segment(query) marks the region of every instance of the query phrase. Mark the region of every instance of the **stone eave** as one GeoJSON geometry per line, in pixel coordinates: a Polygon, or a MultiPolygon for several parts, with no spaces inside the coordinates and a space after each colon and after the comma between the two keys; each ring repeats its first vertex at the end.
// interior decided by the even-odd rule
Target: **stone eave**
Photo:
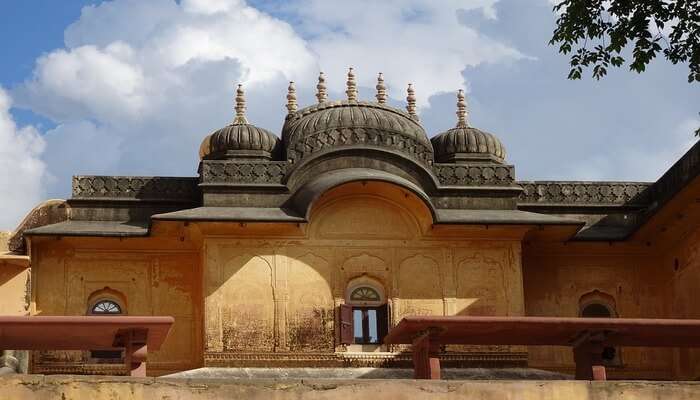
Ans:
{"type": "Polygon", "coordinates": [[[302,223],[307,221],[302,217],[297,215],[293,211],[281,208],[235,207],[200,207],[196,208],[160,214],[153,215],[151,219],[162,221],[221,222],[275,222],[302,223]]]}
{"type": "Polygon", "coordinates": [[[53,224],[30,229],[23,233],[27,236],[86,236],[109,237],[131,237],[148,236],[150,223],[143,221],[82,221],[70,220],[53,224]]]}
{"type": "Polygon", "coordinates": [[[482,209],[476,210],[454,209],[436,209],[436,224],[485,225],[531,225],[535,226],[544,225],[565,225],[582,227],[585,223],[579,220],[551,215],[534,213],[520,210],[486,210],[482,209]]]}

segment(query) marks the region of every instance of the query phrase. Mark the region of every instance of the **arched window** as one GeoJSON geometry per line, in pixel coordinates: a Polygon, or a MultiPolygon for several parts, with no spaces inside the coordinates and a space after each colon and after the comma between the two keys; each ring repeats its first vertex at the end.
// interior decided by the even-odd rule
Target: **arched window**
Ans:
{"type": "Polygon", "coordinates": [[[382,286],[379,282],[365,275],[350,282],[346,294],[346,304],[341,306],[341,344],[381,344],[384,337],[388,332],[388,310],[382,286]]]}
{"type": "Polygon", "coordinates": [[[364,302],[372,302],[381,300],[379,293],[374,288],[367,286],[356,287],[351,293],[350,296],[350,300],[353,302],[357,301],[364,302]]]}
{"type": "MultiPolygon", "coordinates": [[[[88,305],[87,314],[95,316],[111,316],[122,315],[126,313],[126,308],[122,305],[126,304],[126,300],[124,296],[121,292],[112,289],[108,287],[93,292],[88,298],[88,305]]],[[[116,363],[121,362],[123,355],[121,350],[90,350],[90,363],[116,363]]]]}
{"type": "Polygon", "coordinates": [[[592,303],[587,305],[582,309],[580,314],[583,317],[611,318],[612,314],[609,308],[603,304],[597,303],[592,303]]]}
{"type": "Polygon", "coordinates": [[[92,307],[89,314],[98,315],[115,315],[122,314],[122,310],[120,305],[115,301],[107,299],[103,299],[97,301],[92,307]]]}
{"type": "MultiPolygon", "coordinates": [[[[596,290],[581,297],[579,303],[579,316],[586,318],[613,318],[618,316],[614,308],[615,302],[613,297],[605,293],[596,290]]],[[[603,349],[602,358],[606,366],[618,366],[622,365],[620,353],[619,349],[611,346],[607,346],[603,349]]]]}

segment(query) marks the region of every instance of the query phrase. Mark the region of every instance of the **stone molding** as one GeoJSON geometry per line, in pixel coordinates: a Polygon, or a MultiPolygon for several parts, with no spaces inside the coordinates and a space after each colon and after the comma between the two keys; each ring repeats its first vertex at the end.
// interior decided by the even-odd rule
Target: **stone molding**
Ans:
{"type": "MultiPolygon", "coordinates": [[[[399,362],[410,362],[411,358],[410,352],[380,353],[310,353],[276,352],[237,353],[227,352],[204,352],[204,365],[210,367],[219,367],[265,365],[284,365],[301,364],[316,365],[320,362],[330,365],[342,365],[356,367],[380,367],[399,362]]],[[[481,352],[449,353],[440,353],[440,359],[444,362],[473,364],[478,365],[524,365],[527,361],[527,352],[481,352]]]]}
{"type": "Polygon", "coordinates": [[[234,161],[202,161],[201,178],[202,183],[243,184],[282,184],[282,182],[287,170],[287,162],[271,161],[250,161],[246,162],[234,161]]]}
{"type": "Polygon", "coordinates": [[[483,164],[451,164],[437,163],[433,165],[433,170],[439,181],[442,185],[451,186],[512,186],[515,181],[515,174],[513,165],[483,164]]]}
{"type": "Polygon", "coordinates": [[[288,144],[287,157],[294,164],[307,155],[331,148],[336,148],[340,149],[344,146],[360,146],[383,147],[404,153],[425,165],[431,164],[433,160],[433,153],[432,148],[418,140],[404,135],[377,128],[370,128],[357,127],[353,128],[347,128],[333,129],[305,136],[298,141],[288,144]]]}
{"type": "Polygon", "coordinates": [[[524,182],[517,182],[524,190],[519,199],[519,205],[580,205],[584,206],[597,205],[620,205],[647,206],[650,200],[649,189],[652,184],[639,182],[606,182],[526,181],[524,182]]]}
{"type": "Polygon", "coordinates": [[[151,177],[129,176],[74,176],[72,182],[72,199],[129,199],[196,202],[199,194],[197,177],[151,177]]]}

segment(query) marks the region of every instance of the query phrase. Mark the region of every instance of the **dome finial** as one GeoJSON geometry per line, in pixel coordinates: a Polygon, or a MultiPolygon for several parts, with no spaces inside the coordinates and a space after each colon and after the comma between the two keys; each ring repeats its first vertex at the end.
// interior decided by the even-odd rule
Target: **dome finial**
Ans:
{"type": "Polygon", "coordinates": [[[242,88],[242,84],[238,84],[235,100],[236,104],[235,109],[236,114],[234,119],[233,124],[247,124],[248,122],[245,116],[245,112],[246,108],[245,101],[244,92],[242,88]]]}
{"type": "Polygon", "coordinates": [[[416,102],[415,91],[412,83],[409,83],[407,90],[407,98],[406,96],[407,104],[406,109],[408,113],[413,119],[418,120],[418,117],[416,113],[416,102]]]}
{"type": "Polygon", "coordinates": [[[292,113],[297,111],[297,104],[296,91],[295,86],[293,81],[290,81],[288,88],[287,101],[286,109],[287,108],[289,113],[292,113]]]}
{"type": "Polygon", "coordinates": [[[317,92],[316,96],[319,104],[327,101],[327,94],[325,82],[325,77],[323,72],[321,71],[318,78],[318,83],[316,87],[317,88],[317,92]]]}
{"type": "Polygon", "coordinates": [[[347,88],[346,92],[347,96],[347,100],[352,101],[357,101],[358,94],[357,89],[354,72],[352,67],[350,67],[347,76],[347,88]]]}
{"type": "Polygon", "coordinates": [[[387,99],[387,96],[386,87],[384,83],[383,75],[380,71],[380,73],[378,73],[376,89],[377,90],[376,97],[377,101],[381,104],[385,104],[387,99]]]}
{"type": "Polygon", "coordinates": [[[464,92],[461,88],[457,94],[457,113],[456,111],[457,119],[457,123],[456,127],[461,128],[465,128],[468,126],[467,117],[467,105],[465,99],[464,92]]]}

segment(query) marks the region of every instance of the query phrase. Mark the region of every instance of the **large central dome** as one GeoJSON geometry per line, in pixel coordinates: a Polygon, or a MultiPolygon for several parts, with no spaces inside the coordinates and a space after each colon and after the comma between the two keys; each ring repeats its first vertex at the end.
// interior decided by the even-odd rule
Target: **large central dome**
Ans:
{"type": "Polygon", "coordinates": [[[342,101],[326,102],[307,107],[289,115],[284,125],[282,135],[286,144],[286,153],[289,160],[296,162],[309,154],[327,150],[331,147],[369,146],[398,151],[426,164],[433,159],[433,151],[431,143],[421,125],[408,114],[392,107],[380,103],[361,101],[344,100],[342,101]]]}
{"type": "MultiPolygon", "coordinates": [[[[351,70],[348,82],[348,99],[339,101],[326,101],[324,87],[320,86],[319,103],[299,110],[295,110],[295,103],[291,106],[282,131],[282,135],[287,159],[294,164],[313,153],[327,152],[342,148],[374,148],[401,153],[423,164],[430,164],[433,159],[433,147],[415,113],[405,112],[385,104],[386,96],[381,93],[381,76],[377,102],[357,101],[357,94],[351,70]]],[[[409,98],[413,89],[409,88],[409,98]]],[[[319,85],[323,85],[322,76],[319,85]]]]}

